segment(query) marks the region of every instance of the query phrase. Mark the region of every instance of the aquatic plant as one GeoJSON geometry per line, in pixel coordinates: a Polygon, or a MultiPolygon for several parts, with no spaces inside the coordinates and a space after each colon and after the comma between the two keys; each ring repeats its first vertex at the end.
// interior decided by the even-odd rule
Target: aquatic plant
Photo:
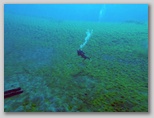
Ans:
{"type": "MultiPolygon", "coordinates": [[[[36,19],[33,22],[24,20],[23,24],[19,19],[18,23],[11,20],[11,24],[7,26],[9,30],[5,38],[12,40],[12,36],[16,41],[15,50],[11,50],[10,55],[9,52],[6,59],[5,57],[5,83],[7,88],[9,83],[16,81],[20,83],[24,89],[26,94],[5,100],[5,112],[24,111],[34,112],[39,111],[47,111],[56,112],[60,111],[73,112],[93,111],[100,112],[110,112],[135,111],[133,112],[142,111],[148,111],[148,66],[147,53],[141,49],[142,47],[138,48],[140,42],[144,42],[146,35],[146,29],[144,25],[138,26],[134,24],[108,23],[77,22],[73,21],[72,22],[66,21],[57,23],[53,21],[52,22],[36,19]],[[35,56],[39,58],[42,56],[48,55],[45,61],[41,59],[36,62],[36,59],[31,60],[31,59],[23,61],[20,55],[21,53],[30,51],[34,52],[37,50],[31,50],[41,47],[35,56]],[[82,49],[84,46],[86,54],[91,57],[92,61],[83,61],[77,56],[76,52],[79,43],[82,49]],[[88,31],[83,44],[80,39],[84,36],[84,32],[87,27],[94,30],[94,34],[90,30],[88,31]],[[93,38],[92,43],[87,43],[92,35],[93,34],[93,38]],[[38,65],[44,61],[44,65],[38,67],[38,65]],[[20,37],[14,37],[14,35],[19,33],[20,37]],[[140,31],[139,36],[137,31],[140,31]],[[53,49],[53,51],[48,51],[53,49]]],[[[31,58],[31,53],[25,56],[31,58]]]]}

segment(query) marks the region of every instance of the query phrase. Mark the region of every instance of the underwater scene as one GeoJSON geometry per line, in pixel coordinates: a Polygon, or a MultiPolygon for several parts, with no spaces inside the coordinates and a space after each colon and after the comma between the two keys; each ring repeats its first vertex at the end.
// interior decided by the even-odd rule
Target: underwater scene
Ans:
{"type": "Polygon", "coordinates": [[[4,7],[4,112],[148,112],[148,4],[5,4],[4,7]]]}

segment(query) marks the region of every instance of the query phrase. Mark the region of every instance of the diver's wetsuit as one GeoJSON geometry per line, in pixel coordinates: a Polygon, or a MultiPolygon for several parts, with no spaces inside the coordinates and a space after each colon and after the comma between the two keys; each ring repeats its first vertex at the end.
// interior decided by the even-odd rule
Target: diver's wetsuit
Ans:
{"type": "Polygon", "coordinates": [[[80,56],[83,58],[85,59],[83,60],[88,59],[90,60],[90,58],[86,56],[84,52],[83,51],[79,49],[78,51],[77,49],[77,53],[79,57],[80,56]]]}

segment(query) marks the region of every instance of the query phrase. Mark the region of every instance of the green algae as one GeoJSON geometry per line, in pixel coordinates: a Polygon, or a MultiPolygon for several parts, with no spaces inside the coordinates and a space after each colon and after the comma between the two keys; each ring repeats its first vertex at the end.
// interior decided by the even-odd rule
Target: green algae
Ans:
{"type": "MultiPolygon", "coordinates": [[[[143,40],[147,40],[147,25],[141,25],[121,23],[111,23],[71,22],[67,21],[63,22],[59,22],[35,19],[35,23],[31,24],[32,21],[27,19],[23,23],[12,21],[13,23],[9,26],[14,29],[9,35],[13,36],[14,33],[24,29],[29,35],[21,34],[23,38],[16,38],[18,43],[15,46],[17,50],[24,51],[29,48],[39,47],[46,48],[52,47],[54,49],[52,57],[48,59],[51,60],[42,66],[33,68],[31,65],[39,63],[32,60],[21,62],[23,61],[18,60],[18,55],[13,58],[13,64],[6,58],[11,57],[6,53],[5,61],[9,62],[5,68],[5,76],[10,76],[16,73],[16,71],[24,74],[28,74],[37,82],[36,76],[42,77],[41,82],[45,81],[50,93],[50,96],[55,97],[57,100],[54,107],[57,107],[57,111],[74,111],[85,112],[89,111],[102,112],[148,112],[148,59],[147,61],[148,53],[144,49],[142,45],[143,40]],[[83,61],[82,57],[78,57],[76,52],[80,44],[84,41],[85,33],[88,28],[92,28],[94,31],[92,37],[84,48],[84,52],[92,59],[83,61]],[[18,27],[22,25],[26,25],[26,30],[25,27],[15,28],[17,24],[18,27]],[[66,105],[62,106],[63,102],[66,105]],[[32,31],[34,35],[31,35],[32,31]],[[12,65],[16,65],[16,68],[12,65]]],[[[38,99],[38,103],[30,100],[24,100],[22,105],[25,111],[32,112],[39,111],[39,102],[42,99],[38,99]]],[[[50,105],[53,101],[47,100],[49,99],[44,92],[45,100],[47,103],[47,107],[43,110],[50,111],[55,111],[50,109],[50,105]]],[[[9,108],[5,107],[5,111],[14,111],[13,106],[9,108]]],[[[39,91],[40,86],[34,90],[39,91]]],[[[4,101],[8,101],[12,99],[7,99],[4,101]]],[[[9,105],[9,102],[4,102],[8,105],[9,105]]],[[[11,52],[13,56],[15,52],[11,52]]]]}

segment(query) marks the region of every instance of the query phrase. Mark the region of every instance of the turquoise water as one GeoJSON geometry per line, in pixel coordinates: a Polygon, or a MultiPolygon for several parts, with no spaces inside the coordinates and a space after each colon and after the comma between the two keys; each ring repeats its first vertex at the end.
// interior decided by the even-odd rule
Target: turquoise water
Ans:
{"type": "Polygon", "coordinates": [[[141,5],[137,4],[118,5],[114,4],[95,4],[83,5],[79,4],[65,5],[40,5],[20,5],[6,4],[4,7],[4,91],[10,90],[19,87],[23,90],[23,93],[4,99],[4,111],[9,112],[89,112],[148,112],[148,5],[144,4],[141,5]],[[81,58],[77,53],[80,48],[90,60],[81,58]]]}

